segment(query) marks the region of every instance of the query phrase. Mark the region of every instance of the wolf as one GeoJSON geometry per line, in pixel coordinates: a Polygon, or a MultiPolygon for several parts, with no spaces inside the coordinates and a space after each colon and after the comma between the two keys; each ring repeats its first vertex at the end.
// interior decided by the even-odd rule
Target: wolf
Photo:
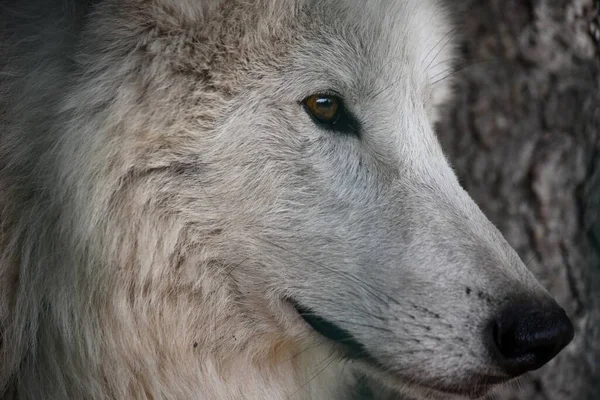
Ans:
{"type": "Polygon", "coordinates": [[[6,0],[1,3],[0,114],[0,392],[5,399],[261,399],[458,398],[483,396],[491,388],[544,365],[572,340],[574,326],[460,185],[437,140],[434,126],[441,106],[450,98],[457,32],[454,2],[433,0],[6,0]]]}

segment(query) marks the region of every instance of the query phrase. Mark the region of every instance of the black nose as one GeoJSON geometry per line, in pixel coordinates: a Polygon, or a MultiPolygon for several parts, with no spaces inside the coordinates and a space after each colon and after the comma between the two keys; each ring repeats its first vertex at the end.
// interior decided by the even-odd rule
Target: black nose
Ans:
{"type": "Polygon", "coordinates": [[[515,306],[505,310],[493,324],[493,339],[499,364],[511,375],[516,376],[526,372],[540,368],[555,356],[573,339],[574,331],[571,321],[560,307],[555,305],[550,307],[515,306]]]}

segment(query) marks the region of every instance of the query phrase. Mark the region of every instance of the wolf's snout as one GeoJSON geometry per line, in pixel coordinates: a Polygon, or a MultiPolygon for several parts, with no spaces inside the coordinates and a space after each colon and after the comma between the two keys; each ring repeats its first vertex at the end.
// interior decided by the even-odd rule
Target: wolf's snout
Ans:
{"type": "Polygon", "coordinates": [[[555,356],[573,339],[574,331],[572,324],[563,309],[557,306],[548,307],[521,306],[508,308],[493,324],[492,328],[493,340],[499,364],[511,375],[515,376],[541,367],[555,356]]]}

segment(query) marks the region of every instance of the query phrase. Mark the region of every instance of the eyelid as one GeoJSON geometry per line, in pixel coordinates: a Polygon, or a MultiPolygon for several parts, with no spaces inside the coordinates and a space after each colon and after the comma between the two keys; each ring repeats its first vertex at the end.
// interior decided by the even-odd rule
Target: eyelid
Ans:
{"type": "Polygon", "coordinates": [[[322,89],[316,89],[312,91],[303,94],[301,98],[298,101],[298,103],[302,103],[308,98],[315,95],[329,97],[327,96],[335,97],[339,98],[343,103],[344,101],[344,96],[339,92],[334,89],[326,88],[322,89]]]}

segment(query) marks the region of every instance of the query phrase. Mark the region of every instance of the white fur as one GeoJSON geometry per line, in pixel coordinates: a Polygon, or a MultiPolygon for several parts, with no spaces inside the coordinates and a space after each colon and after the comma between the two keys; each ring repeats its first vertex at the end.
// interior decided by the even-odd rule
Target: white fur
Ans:
{"type": "Polygon", "coordinates": [[[450,70],[455,32],[443,3],[435,0],[231,0],[107,0],[95,2],[30,0],[4,6],[1,68],[0,195],[0,328],[2,335],[0,386],[20,399],[347,399],[365,373],[396,391],[434,395],[432,388],[469,389],[472,374],[494,372],[480,337],[483,324],[514,297],[547,295],[457,182],[439,147],[432,127],[437,107],[449,94],[449,80],[441,80],[450,70]],[[339,92],[364,126],[360,138],[322,130],[313,123],[299,103],[305,96],[327,90],[339,92]],[[292,298],[345,328],[388,368],[386,372],[366,362],[344,360],[342,348],[316,334],[285,299],[292,298]],[[483,292],[487,301],[465,294],[465,286],[483,292]]]}

